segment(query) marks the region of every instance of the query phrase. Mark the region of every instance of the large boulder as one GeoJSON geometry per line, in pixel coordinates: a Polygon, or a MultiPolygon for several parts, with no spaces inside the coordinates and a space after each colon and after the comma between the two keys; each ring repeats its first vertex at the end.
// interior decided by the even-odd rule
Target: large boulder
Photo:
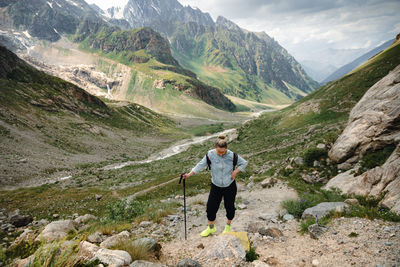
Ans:
{"type": "Polygon", "coordinates": [[[93,215],[89,214],[85,214],[85,215],[77,217],[74,221],[78,224],[86,223],[87,221],[91,220],[95,220],[98,218],[93,215]]]}
{"type": "Polygon", "coordinates": [[[400,215],[400,144],[399,144],[387,161],[381,166],[370,170],[360,175],[355,177],[351,174],[351,170],[338,175],[330,180],[325,187],[325,189],[335,188],[339,188],[343,193],[367,196],[367,195],[378,197],[383,192],[387,192],[380,204],[389,208],[400,215]]]}
{"type": "Polygon", "coordinates": [[[91,243],[86,241],[82,241],[79,245],[78,256],[79,257],[85,260],[90,260],[95,257],[96,252],[100,249],[97,245],[91,243]]]}
{"type": "Polygon", "coordinates": [[[43,240],[49,242],[65,237],[69,231],[75,231],[76,229],[75,230],[76,223],[72,220],[62,220],[58,221],[55,221],[48,224],[35,240],[39,241],[43,240]]]}
{"type": "Polygon", "coordinates": [[[32,216],[28,215],[18,215],[18,214],[13,216],[9,218],[10,223],[16,227],[22,227],[27,225],[33,221],[33,220],[32,216]]]}
{"type": "Polygon", "coordinates": [[[129,253],[125,251],[119,250],[112,250],[104,248],[100,248],[95,254],[93,259],[98,259],[102,262],[107,264],[110,266],[114,267],[125,266],[129,265],[132,261],[132,259],[129,253]]]}
{"type": "Polygon", "coordinates": [[[101,241],[100,247],[105,248],[110,248],[117,245],[118,243],[123,242],[128,242],[130,237],[130,233],[128,231],[124,231],[116,235],[109,237],[102,242],[101,241]]]}
{"type": "Polygon", "coordinates": [[[193,258],[196,260],[207,259],[224,260],[228,260],[232,261],[239,260],[241,261],[245,259],[246,252],[242,245],[240,240],[236,237],[232,235],[227,235],[223,234],[215,238],[214,242],[203,250],[197,255],[193,258]]]}
{"type": "Polygon", "coordinates": [[[345,210],[345,209],[349,207],[346,203],[342,202],[322,202],[324,203],[320,203],[314,207],[308,208],[303,212],[302,217],[304,219],[311,218],[315,218],[317,215],[318,219],[320,219],[324,217],[330,213],[332,211],[337,212],[341,212],[345,210]]]}
{"type": "Polygon", "coordinates": [[[388,144],[399,143],[400,139],[399,123],[400,117],[400,65],[369,89],[352,110],[349,117],[348,125],[336,141],[329,153],[329,157],[334,161],[340,163],[354,156],[362,157],[366,152],[380,148],[388,144]]]}

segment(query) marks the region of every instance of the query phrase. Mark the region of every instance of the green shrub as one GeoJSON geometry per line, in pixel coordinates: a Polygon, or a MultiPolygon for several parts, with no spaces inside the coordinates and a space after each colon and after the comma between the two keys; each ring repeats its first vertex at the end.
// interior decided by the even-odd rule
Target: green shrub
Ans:
{"type": "Polygon", "coordinates": [[[151,257],[152,253],[149,249],[148,245],[144,243],[139,244],[135,244],[132,240],[127,241],[129,242],[123,241],[119,242],[119,243],[112,247],[112,249],[121,250],[128,252],[132,258],[133,261],[138,260],[147,260],[151,257]]]}
{"type": "Polygon", "coordinates": [[[256,247],[253,247],[251,242],[250,246],[250,250],[246,251],[246,261],[249,262],[253,262],[253,261],[258,259],[259,258],[259,254],[256,251],[256,247]]]}
{"type": "Polygon", "coordinates": [[[359,234],[355,232],[351,232],[348,236],[349,237],[357,237],[359,234]]]}
{"type": "Polygon", "coordinates": [[[370,219],[370,220],[377,219],[381,219],[385,221],[400,222],[400,215],[397,214],[393,212],[388,209],[380,207],[363,206],[359,205],[361,206],[351,206],[350,209],[340,214],[341,216],[348,217],[356,217],[370,219]]]}
{"type": "Polygon", "coordinates": [[[394,145],[390,145],[381,149],[368,154],[363,157],[360,162],[361,164],[361,169],[359,170],[359,174],[360,174],[370,169],[383,165],[392,153],[396,147],[394,145]]]}
{"type": "Polygon", "coordinates": [[[25,258],[33,254],[37,249],[40,245],[40,242],[27,242],[23,241],[18,244],[18,245],[8,248],[5,253],[6,257],[12,259],[19,257],[21,258],[25,258]]]}
{"type": "Polygon", "coordinates": [[[308,148],[304,153],[304,159],[305,165],[310,167],[313,166],[313,162],[316,160],[320,161],[319,160],[323,157],[326,157],[327,153],[324,149],[314,148],[308,148]]]}
{"type": "Polygon", "coordinates": [[[296,200],[290,200],[284,201],[282,205],[288,212],[288,213],[292,214],[295,218],[300,219],[305,209],[315,206],[320,203],[325,202],[338,202],[343,201],[347,198],[339,193],[340,191],[334,189],[330,190],[323,190],[317,191],[311,194],[302,194],[300,198],[296,200]]]}
{"type": "Polygon", "coordinates": [[[124,200],[117,200],[119,201],[112,202],[107,205],[105,210],[106,218],[112,221],[125,221],[130,220],[140,215],[144,214],[145,208],[145,206],[143,202],[135,200],[128,201],[124,200]]]}

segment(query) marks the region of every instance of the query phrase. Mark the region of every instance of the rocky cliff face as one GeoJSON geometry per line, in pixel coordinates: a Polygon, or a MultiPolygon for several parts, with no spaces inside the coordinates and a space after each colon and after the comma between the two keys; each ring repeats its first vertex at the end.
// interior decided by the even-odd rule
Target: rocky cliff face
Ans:
{"type": "Polygon", "coordinates": [[[97,18],[99,17],[97,12],[93,9],[83,0],[21,0],[17,1],[11,1],[4,3],[7,11],[1,15],[8,17],[10,22],[1,26],[7,27],[11,26],[14,28],[21,30],[27,30],[29,34],[40,39],[43,39],[51,41],[57,41],[60,37],[61,34],[73,34],[80,22],[84,17],[97,18]]]}
{"type": "MultiPolygon", "coordinates": [[[[79,26],[76,34],[75,41],[79,42],[84,41],[93,49],[99,49],[107,53],[114,52],[126,52],[126,53],[139,51],[140,50],[145,50],[148,54],[152,56],[162,63],[172,65],[178,65],[178,63],[172,56],[168,45],[164,39],[156,32],[149,28],[143,28],[136,30],[126,31],[122,31],[117,27],[112,27],[100,21],[86,20],[79,26]]],[[[148,60],[145,57],[141,58],[132,54],[128,60],[134,62],[142,62],[148,60]]]]}
{"type": "Polygon", "coordinates": [[[204,13],[197,9],[194,9],[189,6],[185,7],[175,0],[130,0],[123,11],[124,18],[128,20],[132,27],[136,28],[137,27],[149,26],[150,23],[154,21],[171,21],[171,20],[183,22],[183,23],[194,22],[204,25],[213,25],[214,23],[211,17],[208,13],[204,13]]]}
{"type": "Polygon", "coordinates": [[[363,173],[357,176],[354,170],[350,170],[331,179],[326,186],[328,188],[336,187],[348,194],[370,195],[376,197],[383,193],[386,194],[380,203],[396,212],[400,213],[400,65],[385,77],[368,90],[368,91],[354,108],[351,112],[348,124],[344,131],[337,140],[329,152],[329,157],[336,162],[342,162],[347,160],[347,163],[354,163],[370,153],[391,145],[397,146],[390,156],[382,166],[378,166],[363,173]]]}
{"type": "Polygon", "coordinates": [[[344,131],[335,143],[329,153],[329,157],[333,160],[340,163],[350,158],[355,157],[352,161],[355,161],[367,153],[391,144],[396,144],[400,142],[400,65],[384,78],[377,83],[372,87],[368,91],[352,110],[350,114],[348,125],[344,131]]]}

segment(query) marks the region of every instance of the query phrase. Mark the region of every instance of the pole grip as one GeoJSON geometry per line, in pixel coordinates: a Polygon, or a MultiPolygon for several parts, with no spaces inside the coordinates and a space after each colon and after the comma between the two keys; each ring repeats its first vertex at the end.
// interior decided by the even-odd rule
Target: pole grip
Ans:
{"type": "MultiPolygon", "coordinates": [[[[184,176],[185,172],[183,172],[180,177],[179,183],[180,185],[183,178],[183,174],[184,176]]],[[[185,184],[185,180],[184,178],[184,182],[185,184]]]]}

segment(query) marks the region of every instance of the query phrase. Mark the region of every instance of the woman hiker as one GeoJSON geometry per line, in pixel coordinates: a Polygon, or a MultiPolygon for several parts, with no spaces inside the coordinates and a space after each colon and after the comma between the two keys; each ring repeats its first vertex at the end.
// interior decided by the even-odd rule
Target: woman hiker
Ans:
{"type": "Polygon", "coordinates": [[[240,171],[244,171],[248,163],[241,157],[227,149],[227,140],[226,136],[222,135],[218,137],[215,145],[215,149],[209,150],[200,162],[192,169],[190,173],[183,175],[183,179],[184,179],[198,173],[209,165],[211,170],[212,182],[207,204],[207,209],[208,227],[199,235],[206,237],[216,232],[216,228],[214,224],[216,218],[216,214],[219,208],[222,198],[224,198],[224,204],[226,211],[227,223],[223,232],[230,232],[232,219],[234,218],[235,212],[235,206],[234,206],[237,189],[235,178],[240,171]],[[235,164],[238,167],[235,169],[235,164]]]}

